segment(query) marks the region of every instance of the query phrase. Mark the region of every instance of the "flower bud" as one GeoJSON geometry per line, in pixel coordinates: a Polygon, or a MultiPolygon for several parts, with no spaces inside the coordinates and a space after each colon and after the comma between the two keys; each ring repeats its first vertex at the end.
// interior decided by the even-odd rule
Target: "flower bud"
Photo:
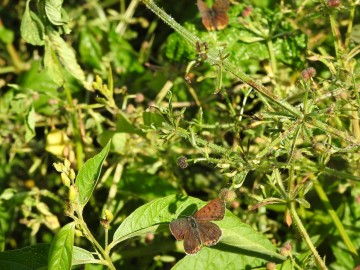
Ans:
{"type": "Polygon", "coordinates": [[[77,191],[75,187],[73,186],[75,185],[71,185],[69,189],[69,201],[71,202],[75,202],[76,199],[78,194],[77,195],[77,191]]]}
{"type": "Polygon", "coordinates": [[[66,173],[62,172],[61,174],[61,178],[63,185],[67,186],[65,187],[70,187],[71,182],[70,179],[66,173]]]}
{"type": "Polygon", "coordinates": [[[110,211],[106,209],[105,211],[104,209],[104,216],[105,220],[109,221],[109,222],[113,220],[114,216],[113,215],[110,211]]]}
{"type": "Polygon", "coordinates": [[[72,169],[70,169],[69,174],[69,176],[70,180],[74,181],[76,177],[75,171],[72,169]]]}
{"type": "Polygon", "coordinates": [[[225,189],[221,189],[219,195],[220,199],[225,202],[231,202],[235,200],[236,198],[236,193],[232,190],[231,190],[224,188],[225,189]]]}
{"type": "Polygon", "coordinates": [[[56,171],[58,172],[62,172],[62,163],[53,163],[53,165],[56,171]]]}
{"type": "Polygon", "coordinates": [[[70,161],[68,159],[64,159],[64,163],[65,167],[69,170],[71,165],[70,161]]]}

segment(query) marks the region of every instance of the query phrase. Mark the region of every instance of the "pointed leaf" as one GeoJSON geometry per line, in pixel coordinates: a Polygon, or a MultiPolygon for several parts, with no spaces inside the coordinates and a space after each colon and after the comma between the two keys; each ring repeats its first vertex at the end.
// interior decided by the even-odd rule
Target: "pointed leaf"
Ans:
{"type": "Polygon", "coordinates": [[[35,117],[36,116],[35,111],[33,106],[31,106],[26,116],[25,123],[26,121],[26,132],[25,136],[26,142],[29,142],[36,134],[35,130],[35,126],[36,122],[35,117]]]}
{"type": "Polygon", "coordinates": [[[63,25],[66,21],[62,19],[62,15],[61,11],[63,2],[63,0],[46,0],[45,3],[45,10],[47,17],[52,24],[55,25],[63,25]]]}
{"type": "Polygon", "coordinates": [[[218,244],[217,246],[211,248],[203,247],[196,255],[192,256],[186,256],[177,263],[171,270],[175,270],[202,269],[253,269],[262,266],[266,263],[266,260],[262,259],[252,256],[248,256],[240,254],[235,252],[223,251],[216,248],[222,244],[218,244]]]}
{"type": "Polygon", "coordinates": [[[50,246],[49,244],[36,244],[34,245],[15,250],[0,252],[0,269],[15,270],[37,270],[44,269],[42,270],[48,269],[47,264],[47,256],[50,246]]]}
{"type": "Polygon", "coordinates": [[[50,45],[55,52],[64,68],[73,76],[82,82],[85,83],[85,75],[79,64],[78,64],[74,50],[61,38],[59,34],[55,32],[51,32],[48,36],[49,36],[50,45]]]}
{"type": "Polygon", "coordinates": [[[24,12],[21,23],[21,27],[20,29],[22,38],[28,43],[32,44],[33,45],[44,45],[44,39],[43,41],[44,36],[45,28],[42,22],[38,16],[33,12],[30,10],[29,5],[30,0],[28,0],[26,3],[25,11],[24,12]]]}
{"type": "Polygon", "coordinates": [[[48,264],[48,269],[57,270],[62,270],[71,269],[74,239],[75,225],[74,221],[63,227],[55,236],[53,240],[49,251],[48,264]]]}
{"type": "MultiPolygon", "coordinates": [[[[195,198],[176,195],[171,195],[164,198],[158,199],[144,205],[135,210],[131,215],[127,217],[114,233],[113,244],[150,231],[154,232],[158,229],[159,225],[170,222],[180,216],[193,214],[195,210],[201,208],[205,203],[200,200],[195,198]]],[[[248,225],[243,223],[234,215],[228,210],[223,220],[216,222],[223,231],[223,235],[220,242],[242,250],[246,250],[269,258],[276,258],[282,260],[282,256],[276,253],[276,249],[266,237],[258,233],[248,225]]]]}
{"type": "Polygon", "coordinates": [[[72,264],[73,266],[76,265],[92,263],[95,263],[99,261],[95,259],[92,253],[86,250],[76,246],[75,245],[73,251],[72,264]]]}
{"type": "Polygon", "coordinates": [[[79,171],[78,175],[76,179],[76,183],[78,188],[79,194],[80,206],[84,207],[88,201],[92,193],[95,188],[98,181],[103,163],[107,156],[110,149],[111,139],[98,155],[96,155],[90,159],[86,161],[82,168],[79,171]]]}
{"type": "Polygon", "coordinates": [[[49,77],[50,78],[55,82],[57,86],[62,86],[64,83],[64,71],[62,66],[60,63],[55,51],[52,46],[50,40],[46,37],[45,42],[44,66],[46,71],[49,77]]]}

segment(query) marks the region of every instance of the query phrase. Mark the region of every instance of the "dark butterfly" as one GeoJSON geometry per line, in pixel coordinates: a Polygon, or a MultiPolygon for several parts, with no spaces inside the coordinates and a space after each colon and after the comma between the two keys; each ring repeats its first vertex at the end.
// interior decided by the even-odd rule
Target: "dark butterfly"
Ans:
{"type": "Polygon", "coordinates": [[[192,216],[177,219],[172,221],[169,226],[171,232],[177,241],[184,240],[184,249],[186,253],[191,255],[197,253],[201,249],[201,245],[210,246],[214,245],[218,243],[221,237],[222,233],[221,229],[215,224],[209,221],[221,220],[224,218],[225,210],[225,203],[220,199],[218,198],[211,201],[199,210],[192,216]]]}
{"type": "Polygon", "coordinates": [[[212,8],[209,8],[206,3],[202,0],[197,0],[197,5],[199,10],[202,17],[202,22],[205,27],[208,31],[220,30],[225,28],[228,24],[229,19],[227,13],[228,10],[230,6],[230,4],[229,0],[215,0],[214,4],[213,4],[212,8]]]}

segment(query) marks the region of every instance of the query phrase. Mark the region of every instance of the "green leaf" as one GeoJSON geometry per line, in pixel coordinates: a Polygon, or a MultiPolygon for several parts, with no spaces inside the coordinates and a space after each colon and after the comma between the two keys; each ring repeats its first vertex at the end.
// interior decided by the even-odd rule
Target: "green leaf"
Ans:
{"type": "Polygon", "coordinates": [[[298,68],[303,67],[303,62],[302,58],[305,50],[307,46],[307,36],[299,31],[292,31],[291,35],[287,35],[281,38],[276,39],[274,43],[274,48],[275,54],[277,59],[288,65],[294,66],[298,68]]]}
{"type": "Polygon", "coordinates": [[[143,73],[144,69],[143,65],[139,61],[138,54],[133,48],[131,44],[117,33],[114,31],[109,32],[109,39],[111,55],[111,58],[115,66],[115,70],[119,70],[122,74],[133,73],[143,73]]]}
{"type": "Polygon", "coordinates": [[[116,130],[117,132],[132,133],[138,133],[138,132],[131,122],[129,120],[125,114],[121,112],[120,111],[117,115],[116,126],[116,130]]]}
{"type": "MultiPolygon", "coordinates": [[[[126,192],[130,192],[143,199],[148,201],[171,194],[175,193],[176,189],[171,185],[167,179],[164,179],[154,172],[153,174],[141,172],[137,169],[133,170],[129,169],[124,172],[122,180],[119,184],[119,189],[126,192]]],[[[147,167],[147,172],[152,169],[157,170],[162,167],[163,164],[159,162],[160,163],[152,164],[154,168],[151,168],[150,164],[142,164],[147,167]]]]}
{"type": "MultiPolygon", "coordinates": [[[[85,83],[85,75],[79,64],[77,62],[76,58],[75,53],[71,47],[61,38],[59,34],[55,32],[51,32],[48,36],[49,36],[49,44],[51,48],[56,54],[60,62],[63,66],[72,76],[76,78],[83,83],[85,83]]],[[[55,61],[54,64],[58,64],[55,61]]]]}
{"type": "Polygon", "coordinates": [[[25,136],[26,142],[28,142],[36,135],[35,128],[36,121],[35,117],[36,117],[35,111],[33,106],[30,106],[30,107],[25,119],[26,125],[26,132],[25,136]]]}
{"type": "Polygon", "coordinates": [[[144,111],[143,114],[144,125],[145,125],[149,127],[153,127],[157,128],[162,127],[162,123],[166,123],[167,122],[165,118],[160,114],[159,113],[151,112],[144,111]]]}
{"type": "Polygon", "coordinates": [[[268,256],[272,259],[278,259],[283,260],[285,258],[277,253],[274,245],[264,236],[256,231],[248,225],[241,222],[236,216],[229,212],[227,212],[225,217],[222,221],[218,223],[221,228],[223,232],[223,236],[221,242],[227,245],[251,252],[254,252],[262,256],[268,256]]]}
{"type": "Polygon", "coordinates": [[[76,181],[79,193],[80,206],[84,207],[88,201],[92,193],[95,188],[98,181],[103,163],[107,156],[111,145],[111,141],[109,141],[99,154],[98,154],[86,161],[82,168],[79,171],[76,181]]]}
{"type": "Polygon", "coordinates": [[[39,17],[35,13],[30,10],[29,5],[30,0],[27,0],[25,10],[22,18],[21,25],[20,29],[22,38],[28,43],[39,46],[44,45],[44,38],[45,28],[42,22],[39,17]]]}
{"type": "Polygon", "coordinates": [[[125,133],[113,133],[112,140],[112,151],[116,152],[120,154],[124,154],[124,150],[126,149],[126,145],[128,141],[129,137],[129,135],[125,133]]]}
{"type": "MultiPolygon", "coordinates": [[[[195,209],[201,208],[205,203],[198,199],[190,197],[186,197],[178,195],[171,195],[164,198],[158,199],[144,205],[135,210],[131,215],[127,217],[114,233],[113,240],[113,244],[123,241],[132,237],[138,236],[150,231],[155,232],[161,224],[168,223],[179,216],[186,215],[191,215],[195,209]]],[[[230,211],[226,211],[226,215],[222,221],[216,222],[223,231],[223,236],[220,242],[237,249],[243,250],[269,258],[284,259],[282,256],[276,253],[276,249],[266,237],[258,233],[249,226],[243,223],[234,215],[230,211]]]]}
{"type": "Polygon", "coordinates": [[[190,60],[195,59],[195,48],[194,48],[183,38],[177,33],[176,32],[169,35],[166,41],[165,50],[165,54],[167,58],[175,62],[185,62],[190,60]]]}
{"type": "Polygon", "coordinates": [[[223,251],[216,248],[222,244],[218,244],[217,246],[210,248],[204,247],[194,256],[186,256],[178,262],[175,266],[171,268],[172,270],[203,269],[253,269],[257,267],[264,266],[267,260],[262,259],[252,256],[248,256],[240,254],[235,252],[223,251]]]}
{"type": "Polygon", "coordinates": [[[49,250],[50,244],[37,244],[34,245],[15,250],[0,252],[0,269],[15,270],[37,270],[44,269],[42,270],[48,269],[47,264],[47,255],[49,250]]]}
{"type": "Polygon", "coordinates": [[[8,44],[13,42],[14,38],[14,33],[13,31],[6,28],[2,25],[0,25],[0,39],[3,43],[8,44]]]}
{"type": "Polygon", "coordinates": [[[49,77],[55,82],[57,86],[62,86],[64,83],[64,72],[57,55],[49,40],[50,39],[46,39],[45,47],[44,62],[44,66],[48,76],[49,77]]]}
{"type": "Polygon", "coordinates": [[[86,250],[76,246],[74,246],[73,252],[72,263],[73,267],[75,265],[79,265],[84,264],[93,263],[97,262],[92,253],[86,250]]]}
{"type": "Polygon", "coordinates": [[[61,13],[62,8],[63,0],[45,0],[45,10],[47,17],[52,24],[55,25],[62,25],[66,23],[66,22],[62,17],[62,11],[61,13]]]}
{"type": "Polygon", "coordinates": [[[98,41],[95,38],[90,31],[83,30],[80,34],[79,49],[81,60],[86,64],[91,66],[92,67],[97,69],[101,69],[101,63],[102,51],[98,41]]]}
{"type": "Polygon", "coordinates": [[[119,132],[127,133],[132,134],[144,135],[144,134],[140,129],[133,125],[125,114],[121,112],[120,111],[117,115],[116,127],[116,131],[119,132]]]}
{"type": "Polygon", "coordinates": [[[154,200],[138,208],[130,215],[125,219],[115,232],[113,236],[113,242],[118,242],[123,241],[129,238],[143,234],[143,230],[150,229],[150,231],[156,231],[159,225],[170,221],[173,216],[170,212],[175,212],[178,207],[178,203],[177,197],[189,203],[190,199],[185,197],[179,197],[175,195],[171,195],[164,198],[154,200]]]}
{"type": "Polygon", "coordinates": [[[74,239],[75,225],[74,221],[62,227],[55,236],[51,244],[49,252],[48,263],[48,269],[57,270],[62,270],[71,269],[74,239]]]}

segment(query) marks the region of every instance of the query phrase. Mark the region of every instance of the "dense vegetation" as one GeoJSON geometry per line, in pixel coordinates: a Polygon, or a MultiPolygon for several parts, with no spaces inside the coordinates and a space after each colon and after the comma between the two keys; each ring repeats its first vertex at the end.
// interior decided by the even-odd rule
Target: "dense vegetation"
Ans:
{"type": "MultiPolygon", "coordinates": [[[[218,11],[225,0],[205,1],[215,14],[211,21],[203,21],[207,13],[198,9],[195,0],[173,1],[131,0],[83,1],[39,0],[15,1],[6,0],[2,3],[0,25],[0,252],[0,269],[193,269],[354,269],[360,265],[360,127],[359,122],[360,94],[360,4],[358,0],[282,1],[231,1],[230,6],[218,11]],[[169,222],[185,216],[189,216],[215,198],[226,201],[227,210],[214,222],[222,231],[220,242],[210,247],[204,247],[194,256],[184,254],[183,243],[175,240],[169,229],[169,222]]],[[[189,233],[185,240],[185,246],[197,233],[189,233]]],[[[217,201],[207,207],[219,207],[217,201]]],[[[192,229],[184,226],[185,234],[192,229]]]]}

